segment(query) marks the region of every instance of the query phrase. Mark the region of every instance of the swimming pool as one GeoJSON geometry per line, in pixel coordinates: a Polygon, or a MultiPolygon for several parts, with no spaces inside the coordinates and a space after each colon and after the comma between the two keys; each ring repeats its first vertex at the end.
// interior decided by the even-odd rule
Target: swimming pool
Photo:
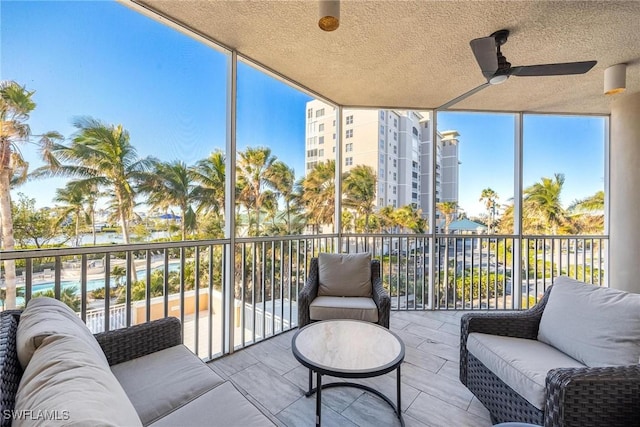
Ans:
{"type": "MultiPolygon", "coordinates": [[[[33,284],[31,288],[33,294],[54,290],[55,281],[33,284]]],[[[87,291],[91,291],[96,289],[105,287],[105,280],[104,277],[98,278],[87,280],[87,291]]],[[[78,296],[80,293],[81,284],[79,279],[75,280],[61,280],[61,288],[64,289],[70,287],[76,287],[78,296]]],[[[170,272],[179,271],[180,267],[180,262],[173,262],[169,264],[168,268],[170,272]]],[[[137,272],[138,280],[142,280],[146,279],[146,268],[136,270],[137,272]]],[[[151,271],[163,270],[165,266],[161,265],[151,269],[151,271]]],[[[115,287],[115,278],[110,276],[110,287],[115,287]]],[[[24,285],[18,285],[18,289],[24,289],[24,285]]],[[[22,298],[18,298],[19,301],[22,298]]]]}

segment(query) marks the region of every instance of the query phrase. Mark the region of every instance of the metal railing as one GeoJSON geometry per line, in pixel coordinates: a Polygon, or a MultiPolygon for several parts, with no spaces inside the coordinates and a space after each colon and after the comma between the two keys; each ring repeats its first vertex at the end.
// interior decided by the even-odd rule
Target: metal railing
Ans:
{"type": "Polygon", "coordinates": [[[16,280],[19,305],[39,295],[49,295],[65,302],[73,308],[94,333],[123,327],[173,315],[182,321],[185,344],[204,359],[210,359],[297,327],[297,294],[304,285],[310,259],[320,252],[369,252],[381,262],[383,284],[391,294],[393,310],[457,309],[506,310],[528,308],[534,304],[558,275],[566,275],[593,284],[606,285],[607,236],[541,236],[477,235],[353,234],[341,235],[236,238],[233,253],[229,239],[3,252],[0,260],[15,260],[20,280],[16,280]]]}

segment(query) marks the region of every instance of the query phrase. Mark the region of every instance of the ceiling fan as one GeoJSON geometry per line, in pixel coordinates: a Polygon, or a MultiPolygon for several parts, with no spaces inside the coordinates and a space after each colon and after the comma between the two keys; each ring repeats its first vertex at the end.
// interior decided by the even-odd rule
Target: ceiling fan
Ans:
{"type": "Polygon", "coordinates": [[[509,30],[503,29],[493,33],[488,37],[475,39],[470,42],[470,46],[487,82],[453,99],[437,108],[437,110],[444,110],[489,86],[503,83],[511,76],[518,76],[527,77],[584,74],[596,65],[597,61],[590,61],[522,66],[512,67],[501,52],[501,46],[506,43],[509,35],[509,30]]]}

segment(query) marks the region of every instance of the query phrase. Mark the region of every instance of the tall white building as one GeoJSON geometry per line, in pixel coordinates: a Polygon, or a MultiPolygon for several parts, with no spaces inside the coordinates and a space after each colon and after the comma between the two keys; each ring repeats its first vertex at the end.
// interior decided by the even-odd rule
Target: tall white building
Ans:
{"type": "MultiPolygon", "coordinates": [[[[342,127],[343,139],[342,167],[344,172],[357,165],[366,165],[373,168],[378,178],[376,204],[378,208],[385,206],[399,207],[411,204],[423,210],[423,215],[427,217],[432,199],[430,191],[431,151],[431,113],[399,110],[344,110],[342,127]]],[[[318,100],[307,102],[306,129],[306,174],[318,163],[334,159],[337,141],[335,108],[318,100]]],[[[448,131],[437,134],[435,185],[436,191],[436,202],[458,200],[458,131],[448,131]]]]}

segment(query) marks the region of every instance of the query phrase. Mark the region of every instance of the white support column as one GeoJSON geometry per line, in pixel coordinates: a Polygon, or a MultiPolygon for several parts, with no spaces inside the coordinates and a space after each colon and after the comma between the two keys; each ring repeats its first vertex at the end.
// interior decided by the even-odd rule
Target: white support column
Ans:
{"type": "Polygon", "coordinates": [[[612,103],[610,123],[610,185],[609,202],[610,215],[609,227],[610,231],[609,254],[609,283],[610,287],[640,294],[640,263],[638,257],[640,253],[640,99],[640,92],[627,95],[623,95],[612,103]]]}

